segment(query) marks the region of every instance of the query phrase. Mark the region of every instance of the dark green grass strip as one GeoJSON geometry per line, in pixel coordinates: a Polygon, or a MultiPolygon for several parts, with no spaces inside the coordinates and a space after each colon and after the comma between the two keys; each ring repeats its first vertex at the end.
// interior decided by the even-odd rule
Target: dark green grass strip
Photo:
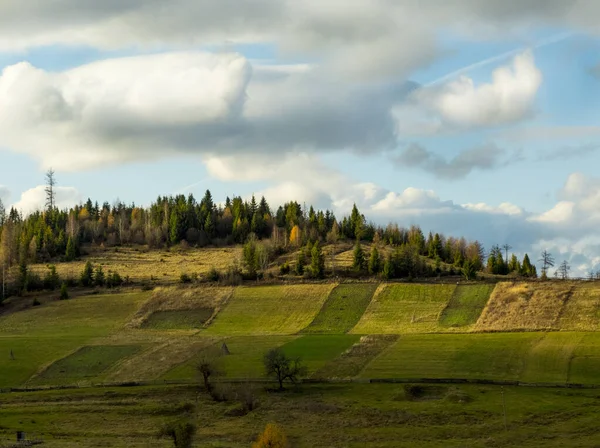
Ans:
{"type": "Polygon", "coordinates": [[[307,367],[310,375],[322,367],[328,362],[336,358],[358,341],[360,337],[357,335],[343,335],[307,335],[294,340],[281,347],[285,354],[292,358],[300,358],[303,365],[307,367]]]}
{"type": "Polygon", "coordinates": [[[83,380],[88,380],[101,374],[115,363],[140,351],[141,347],[132,345],[109,345],[103,346],[84,346],[74,353],[53,363],[45,370],[30,382],[34,384],[68,384],[83,380]]]}
{"type": "Polygon", "coordinates": [[[313,374],[314,378],[332,379],[341,378],[351,378],[356,376],[379,354],[398,340],[399,335],[371,335],[367,336],[363,336],[351,347],[336,358],[331,360],[313,374]]]}
{"type": "Polygon", "coordinates": [[[441,314],[440,325],[446,327],[462,327],[475,324],[488,301],[495,285],[459,285],[455,290],[447,306],[441,314]]]}
{"type": "Polygon", "coordinates": [[[339,284],[331,293],[320,311],[310,325],[301,332],[306,333],[327,334],[325,333],[336,334],[345,333],[352,329],[358,322],[369,304],[378,285],[379,284],[339,284]]]}

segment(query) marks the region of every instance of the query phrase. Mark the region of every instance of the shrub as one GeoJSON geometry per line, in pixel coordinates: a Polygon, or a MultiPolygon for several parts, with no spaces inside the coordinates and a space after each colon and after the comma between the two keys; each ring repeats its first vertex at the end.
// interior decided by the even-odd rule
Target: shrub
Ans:
{"type": "Polygon", "coordinates": [[[207,280],[213,282],[218,282],[220,278],[220,275],[217,269],[213,266],[214,267],[211,267],[206,275],[207,280]]]}
{"type": "Polygon", "coordinates": [[[61,287],[59,300],[66,300],[70,297],[69,296],[67,288],[67,284],[63,282],[62,286],[61,287]]]}
{"type": "Polygon", "coordinates": [[[266,427],[263,433],[258,436],[257,440],[253,443],[252,448],[287,448],[289,445],[286,437],[282,430],[276,425],[269,423],[266,427]]]}
{"type": "Polygon", "coordinates": [[[113,272],[109,271],[107,276],[106,279],[106,286],[109,288],[116,287],[120,286],[123,282],[123,280],[120,275],[116,272],[113,272]]]}
{"type": "Polygon", "coordinates": [[[279,270],[281,275],[286,275],[290,273],[290,266],[288,262],[284,262],[281,266],[280,264],[279,270]]]}
{"type": "Polygon", "coordinates": [[[180,282],[186,284],[186,283],[190,283],[192,282],[192,278],[186,273],[182,273],[180,276],[180,282]]]}
{"type": "Polygon", "coordinates": [[[186,420],[179,421],[174,422],[164,426],[159,433],[159,437],[167,437],[171,438],[176,448],[192,448],[193,439],[197,429],[196,425],[190,421],[186,420]]]}
{"type": "Polygon", "coordinates": [[[34,306],[40,306],[41,304],[38,299],[39,298],[34,298],[32,305],[32,306],[36,307],[34,306]]]}
{"type": "Polygon", "coordinates": [[[60,287],[60,279],[57,273],[56,268],[53,264],[48,266],[49,271],[44,278],[44,288],[52,291],[60,287]]]}

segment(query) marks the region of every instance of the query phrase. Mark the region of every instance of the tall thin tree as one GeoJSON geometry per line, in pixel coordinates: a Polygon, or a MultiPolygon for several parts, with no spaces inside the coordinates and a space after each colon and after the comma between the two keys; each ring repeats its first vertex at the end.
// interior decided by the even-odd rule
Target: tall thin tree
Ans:
{"type": "Polygon", "coordinates": [[[505,262],[507,263],[509,262],[508,253],[509,250],[513,247],[506,243],[502,247],[505,251],[506,256],[505,257],[505,262]]]}
{"type": "Polygon", "coordinates": [[[46,196],[46,201],[45,206],[48,211],[54,210],[55,205],[55,198],[56,193],[54,188],[56,184],[55,173],[51,167],[46,173],[46,186],[45,190],[46,196]]]}
{"type": "Polygon", "coordinates": [[[547,272],[549,267],[553,267],[555,262],[554,257],[546,250],[544,250],[541,255],[541,257],[538,261],[542,263],[542,275],[543,277],[547,277],[547,272]]]}

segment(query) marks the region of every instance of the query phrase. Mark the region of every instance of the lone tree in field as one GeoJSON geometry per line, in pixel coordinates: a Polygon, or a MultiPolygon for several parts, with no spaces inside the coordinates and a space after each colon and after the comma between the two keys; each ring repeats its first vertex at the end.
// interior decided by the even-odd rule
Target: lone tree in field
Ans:
{"type": "Polygon", "coordinates": [[[54,188],[56,184],[56,181],[54,175],[55,173],[51,167],[46,174],[46,186],[45,190],[46,196],[46,201],[45,206],[48,211],[52,211],[55,206],[55,197],[56,197],[54,188]]]}
{"type": "Polygon", "coordinates": [[[554,266],[555,261],[553,256],[546,250],[544,250],[541,255],[541,257],[538,261],[542,263],[542,279],[547,279],[547,272],[549,268],[554,266]]]}
{"type": "Polygon", "coordinates": [[[566,260],[564,260],[559,266],[557,271],[559,276],[563,280],[567,280],[569,277],[570,266],[566,260]]]}
{"type": "Polygon", "coordinates": [[[223,373],[217,368],[215,361],[212,357],[206,356],[201,358],[196,367],[198,374],[202,379],[205,391],[210,394],[214,388],[210,382],[210,378],[213,377],[219,376],[223,373]]]}
{"type": "Polygon", "coordinates": [[[306,367],[301,364],[300,358],[290,359],[280,348],[276,348],[269,351],[264,358],[264,364],[267,376],[272,376],[276,378],[279,384],[279,390],[284,390],[283,383],[287,380],[295,384],[301,376],[305,375],[307,370],[306,367]]]}

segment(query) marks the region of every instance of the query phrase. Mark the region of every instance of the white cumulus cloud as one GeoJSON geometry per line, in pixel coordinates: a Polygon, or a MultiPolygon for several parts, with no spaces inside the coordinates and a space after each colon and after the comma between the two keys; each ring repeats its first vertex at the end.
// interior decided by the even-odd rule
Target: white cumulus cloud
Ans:
{"type": "MultiPolygon", "coordinates": [[[[11,206],[13,207],[24,215],[37,211],[43,210],[45,206],[46,196],[45,190],[46,186],[44,185],[40,185],[23,192],[18,201],[11,206]]],[[[82,198],[77,189],[73,187],[67,187],[57,186],[55,189],[55,204],[60,209],[73,207],[72,206],[81,202],[82,198]]]]}

